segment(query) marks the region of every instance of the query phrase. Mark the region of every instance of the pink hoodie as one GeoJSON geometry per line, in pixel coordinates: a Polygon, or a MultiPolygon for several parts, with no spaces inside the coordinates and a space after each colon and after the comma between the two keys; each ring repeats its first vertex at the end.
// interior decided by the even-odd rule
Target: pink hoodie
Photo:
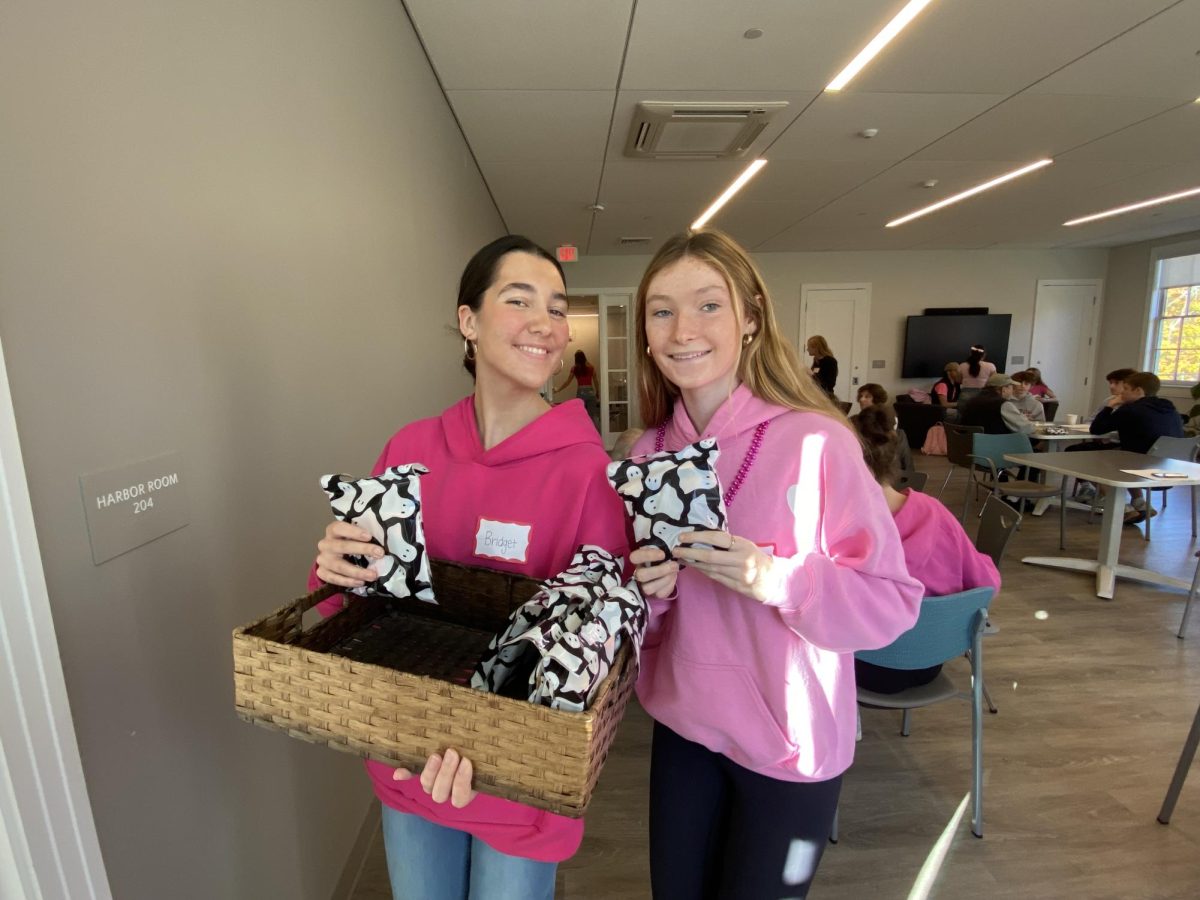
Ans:
{"type": "MultiPolygon", "coordinates": [[[[907,573],[899,536],[882,494],[864,464],[858,439],[844,423],[823,414],[791,411],[757,398],[743,385],[717,410],[704,434],[697,434],[680,400],[665,434],[665,449],[673,450],[704,437],[717,437],[722,451],[717,472],[727,487],[745,459],[754,430],[763,420],[771,420],[760,450],[728,512],[730,530],[771,551],[785,571],[784,590],[764,605],[720,585],[690,567],[680,571],[676,599],[651,600],[652,620],[643,649],[637,696],[652,717],[677,733],[760,774],[786,781],[822,781],[838,776],[852,763],[855,741],[855,680],[852,651],[885,646],[915,623],[924,589],[907,573]]],[[[650,428],[635,446],[635,454],[653,451],[656,430],[650,428]]]]}
{"type": "MultiPolygon", "coordinates": [[[[431,470],[420,480],[428,551],[436,558],[523,574],[541,580],[566,569],[579,544],[596,544],[623,558],[628,556],[622,503],[608,485],[605,472],[608,458],[581,401],[573,400],[556,407],[492,449],[484,451],[475,420],[473,397],[467,397],[437,417],[412,423],[390,438],[373,471],[418,460],[431,470]]],[[[583,836],[583,820],[568,818],[481,793],[463,809],[436,803],[422,791],[418,777],[395,782],[392,767],[369,761],[365,763],[379,799],[391,807],[473,835],[502,853],[554,863],[573,856],[583,836]]],[[[341,606],[342,594],[320,604],[321,612],[331,614],[341,606]]],[[[311,588],[320,583],[313,575],[311,588]]]]}
{"type": "Polygon", "coordinates": [[[893,517],[901,538],[909,574],[923,584],[926,596],[942,596],[977,587],[990,586],[999,591],[1001,582],[1000,575],[991,558],[977,551],[954,514],[937,498],[910,489],[905,491],[906,501],[893,517]]]}

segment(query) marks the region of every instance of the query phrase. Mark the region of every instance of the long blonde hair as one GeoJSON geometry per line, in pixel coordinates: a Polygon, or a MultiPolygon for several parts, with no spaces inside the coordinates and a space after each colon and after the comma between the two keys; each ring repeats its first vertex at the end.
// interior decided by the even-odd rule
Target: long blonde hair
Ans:
{"type": "Polygon", "coordinates": [[[815,335],[807,339],[806,346],[806,350],[811,349],[810,355],[817,359],[832,357],[833,353],[825,337],[821,335],[815,335]]]}
{"type": "Polygon", "coordinates": [[[668,239],[652,259],[641,280],[636,295],[635,324],[637,343],[637,380],[642,418],[647,428],[657,427],[670,416],[678,389],[664,377],[649,355],[645,319],[648,288],[655,275],[684,258],[692,258],[709,266],[720,274],[730,292],[737,322],[749,319],[756,327],[748,344],[743,343],[738,364],[737,378],[756,396],[768,402],[798,411],[816,411],[844,420],[840,410],[801,364],[793,346],[781,336],[771,301],[761,275],[745,250],[723,232],[711,230],[680,233],[668,239]]]}

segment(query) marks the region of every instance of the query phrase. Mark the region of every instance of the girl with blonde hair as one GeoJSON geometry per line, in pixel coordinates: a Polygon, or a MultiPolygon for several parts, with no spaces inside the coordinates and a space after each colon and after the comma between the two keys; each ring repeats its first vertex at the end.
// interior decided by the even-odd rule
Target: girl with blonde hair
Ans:
{"type": "Polygon", "coordinates": [[[684,533],[669,560],[658,548],[637,549],[630,558],[651,609],[637,694],[655,722],[651,777],[650,850],[653,894],[661,898],[806,896],[828,836],[843,773],[853,759],[856,725],[853,651],[887,645],[915,622],[922,588],[908,576],[895,523],[863,460],[859,442],[825,392],[802,370],[796,352],[781,335],[766,287],[746,251],[718,231],[675,235],[656,253],[637,291],[638,387],[647,431],[634,447],[635,453],[680,449],[703,438],[716,437],[721,451],[717,466],[728,514],[728,530],[684,533]]]}

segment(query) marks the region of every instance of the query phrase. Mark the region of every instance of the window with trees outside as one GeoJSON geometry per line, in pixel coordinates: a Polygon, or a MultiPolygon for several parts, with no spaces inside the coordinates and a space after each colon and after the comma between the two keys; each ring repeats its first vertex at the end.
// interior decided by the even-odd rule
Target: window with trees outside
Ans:
{"type": "Polygon", "coordinates": [[[1164,383],[1195,384],[1200,381],[1200,254],[1158,260],[1154,298],[1154,316],[1150,338],[1150,368],[1164,383]]]}

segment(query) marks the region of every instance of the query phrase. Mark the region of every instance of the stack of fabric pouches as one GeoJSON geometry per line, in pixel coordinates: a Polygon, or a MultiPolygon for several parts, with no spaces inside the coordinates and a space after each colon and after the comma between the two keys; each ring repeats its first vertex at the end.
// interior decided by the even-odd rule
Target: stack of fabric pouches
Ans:
{"type": "MultiPolygon", "coordinates": [[[[637,654],[648,618],[648,607],[634,579],[622,584],[623,561],[597,546],[582,545],[565,571],[543,582],[537,594],[512,613],[507,627],[492,639],[470,682],[476,689],[529,700],[558,710],[581,711],[587,708],[611,668],[623,640],[630,639],[637,654]]],[[[610,464],[607,478],[624,502],[637,546],[658,546],[669,558],[681,533],[694,530],[726,530],[727,514],[715,468],[720,452],[714,439],[706,439],[674,452],[662,452],[610,464]]],[[[391,597],[413,597],[435,603],[424,537],[419,477],[429,470],[418,462],[388,469],[375,478],[354,479],[347,476],[327,476],[321,480],[337,518],[364,528],[386,552],[381,560],[355,560],[379,572],[379,579],[353,592],[391,597]]]]}

